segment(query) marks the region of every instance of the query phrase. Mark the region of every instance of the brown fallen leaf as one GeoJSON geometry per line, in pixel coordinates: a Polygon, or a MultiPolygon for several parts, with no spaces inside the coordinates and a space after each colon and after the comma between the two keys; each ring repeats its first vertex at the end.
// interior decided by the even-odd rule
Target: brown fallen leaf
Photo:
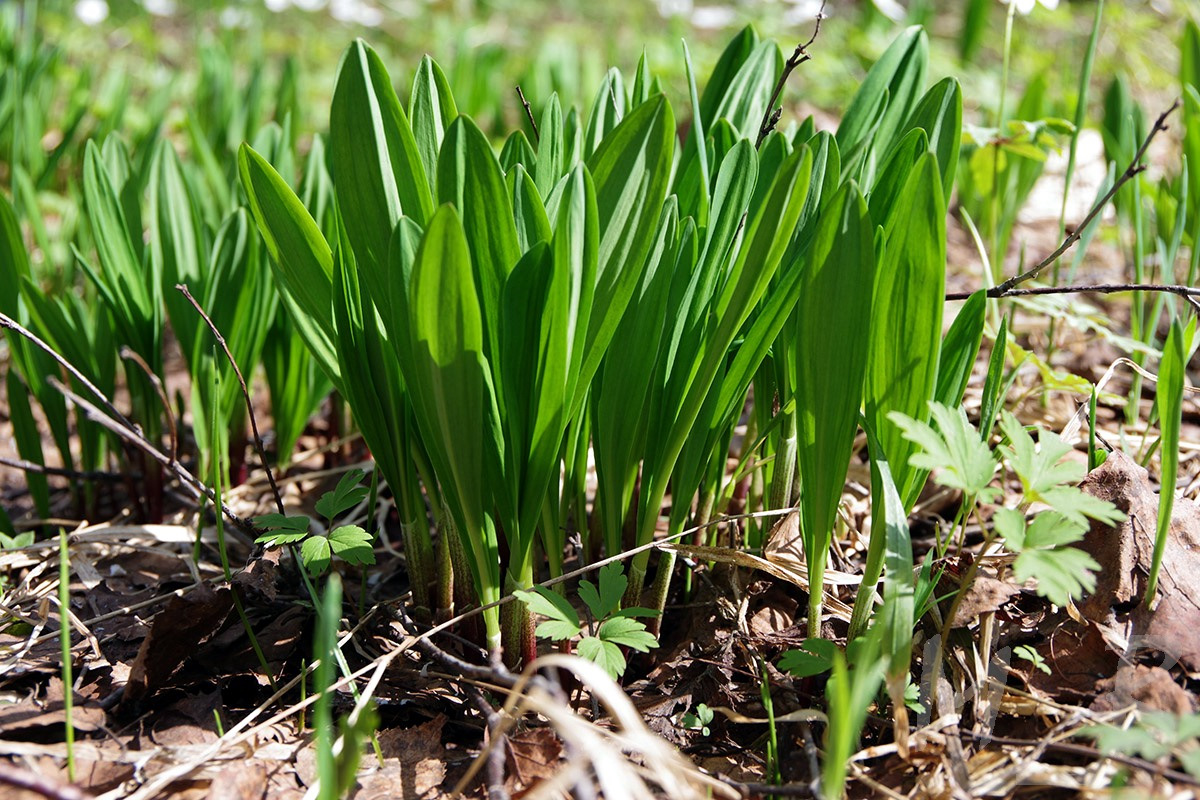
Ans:
{"type": "Polygon", "coordinates": [[[208,800],[263,800],[267,795],[268,772],[264,765],[249,760],[222,768],[213,780],[209,788],[208,800]]]}
{"type": "Polygon", "coordinates": [[[560,757],[562,753],[562,743],[551,728],[530,728],[510,736],[507,743],[510,760],[510,769],[507,775],[510,793],[516,796],[523,790],[528,791],[541,782],[553,776],[560,768],[560,757]]]}
{"type": "Polygon", "coordinates": [[[1177,684],[1169,672],[1159,667],[1123,664],[1112,678],[1096,682],[1096,688],[1101,693],[1091,705],[1091,709],[1098,712],[1113,711],[1126,708],[1135,703],[1141,708],[1164,711],[1180,715],[1190,714],[1196,710],[1196,701],[1188,692],[1177,684]]]}
{"type": "Polygon", "coordinates": [[[974,581],[960,602],[952,623],[953,628],[964,627],[982,614],[996,611],[1006,604],[1011,598],[1020,592],[1020,588],[1010,583],[980,575],[974,581]]]}
{"type": "MultiPolygon", "coordinates": [[[[64,684],[60,678],[52,676],[48,680],[44,694],[37,696],[32,693],[17,703],[0,704],[0,735],[65,724],[64,684]]],[[[72,725],[77,731],[88,732],[99,730],[105,722],[105,712],[96,705],[82,703],[77,695],[72,711],[72,725]]]]}
{"type": "Polygon", "coordinates": [[[1128,518],[1114,527],[1094,523],[1080,546],[1100,563],[1095,590],[1079,608],[1092,621],[1103,622],[1122,604],[1137,603],[1131,614],[1133,625],[1131,644],[1139,649],[1151,649],[1167,654],[1169,662],[1179,661],[1190,673],[1200,672],[1200,507],[1190,500],[1177,497],[1162,562],[1158,596],[1152,610],[1144,602],[1144,592],[1153,557],[1159,499],[1149,480],[1147,471],[1120,452],[1112,452],[1105,463],[1090,474],[1080,487],[1089,494],[1114,503],[1128,518]]]}
{"type": "Polygon", "coordinates": [[[208,639],[221,627],[233,606],[231,591],[225,587],[214,592],[207,584],[202,583],[193,591],[181,597],[174,597],[155,619],[149,633],[142,643],[131,669],[129,680],[125,687],[122,704],[135,703],[146,698],[165,682],[175,670],[196,651],[197,646],[208,639]]]}
{"type": "Polygon", "coordinates": [[[359,776],[359,789],[353,796],[354,800],[383,800],[393,798],[408,800],[435,796],[445,777],[445,751],[440,739],[447,718],[442,714],[424,723],[407,729],[391,728],[379,732],[378,738],[385,760],[383,767],[359,776]]]}

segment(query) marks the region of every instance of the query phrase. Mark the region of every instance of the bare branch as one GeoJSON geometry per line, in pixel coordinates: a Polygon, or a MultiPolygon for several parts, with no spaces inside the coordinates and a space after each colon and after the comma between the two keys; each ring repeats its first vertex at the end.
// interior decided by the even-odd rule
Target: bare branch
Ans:
{"type": "Polygon", "coordinates": [[[279,514],[285,514],[285,508],[273,473],[267,461],[264,445],[257,426],[256,417],[247,384],[223,336],[212,320],[195,299],[185,284],[176,284],[175,288],[181,292],[197,311],[211,330],[233,369],[239,382],[249,417],[257,453],[268,480],[279,514]]]}
{"type": "Polygon", "coordinates": [[[1165,121],[1182,103],[1178,98],[1174,103],[1158,117],[1128,166],[1106,194],[1093,206],[1084,219],[1063,241],[1056,250],[1030,269],[1004,281],[989,291],[988,297],[1006,296],[1009,291],[1020,284],[1034,279],[1047,267],[1056,261],[1080,239],[1084,230],[1097,219],[1102,211],[1123,185],[1145,169],[1141,161],[1154,138],[1160,133],[1168,129],[1165,121]]]}
{"type": "Polygon", "coordinates": [[[532,129],[534,137],[535,143],[540,143],[540,134],[530,104],[527,100],[519,83],[515,88],[516,93],[520,100],[532,129]]]}
{"type": "Polygon", "coordinates": [[[822,0],[822,4],[816,16],[814,30],[808,41],[797,45],[793,53],[785,63],[784,68],[776,84],[761,123],[756,143],[756,147],[760,146],[765,139],[776,126],[782,114],[782,106],[776,106],[784,87],[792,72],[800,65],[811,59],[811,55],[806,51],[817,39],[824,16],[826,1],[822,0]]]}

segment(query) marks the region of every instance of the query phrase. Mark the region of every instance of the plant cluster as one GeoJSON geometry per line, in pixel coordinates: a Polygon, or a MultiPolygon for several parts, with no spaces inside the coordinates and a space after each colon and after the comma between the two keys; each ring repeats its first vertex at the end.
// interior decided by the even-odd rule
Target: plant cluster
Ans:
{"type": "MultiPolygon", "coordinates": [[[[1105,95],[1104,141],[1111,169],[1092,214],[1053,257],[1001,283],[1014,225],[1050,150],[1077,142],[1103,3],[1099,4],[1074,123],[1051,114],[1044,80],[1031,83],[1010,119],[1002,106],[992,126],[963,128],[961,87],[955,77],[929,81],[929,40],[920,25],[903,30],[870,68],[834,131],[819,130],[813,117],[778,128],[782,84],[807,55],[802,45],[791,58],[748,26],[732,38],[705,79],[696,75],[686,44],[680,55],[688,91],[677,112],[645,55],[631,76],[608,70],[585,109],[548,92],[527,106],[529,125],[499,137],[463,112],[439,63],[423,57],[402,97],[380,55],[361,39],[347,46],[337,70],[327,132],[299,147],[294,72],[284,69],[271,118],[260,72],[242,86],[216,57],[203,62],[203,98],[175,138],[160,127],[131,144],[109,129],[86,141],[68,247],[52,242],[37,195],[64,154],[30,145],[44,121],[26,103],[10,137],[12,197],[0,196],[0,311],[9,342],[5,386],[16,444],[24,460],[44,464],[37,406],[70,476],[100,472],[126,447],[79,397],[128,392],[128,429],[168,454],[164,468],[177,473],[192,455],[218,488],[245,471],[247,407],[239,372],[265,376],[274,426],[275,465],[287,465],[307,422],[326,404],[334,431],[347,422],[360,434],[394,503],[418,619],[482,608],[483,647],[514,665],[534,661],[539,636],[573,649],[615,678],[627,671],[629,651],[650,652],[670,593],[676,555],[650,547],[660,537],[762,549],[767,529],[749,522],[743,542],[725,542],[715,521],[726,513],[797,508],[807,574],[807,642],[777,662],[797,678],[828,673],[824,792],[840,796],[862,724],[885,686],[902,741],[907,708],[920,706],[911,675],[914,632],[939,605],[944,563],[965,553],[968,522],[983,530],[983,549],[1054,605],[1066,606],[1094,587],[1095,560],[1075,546],[1093,522],[1113,525],[1122,515],[1076,486],[1087,472],[1060,435],[1027,427],[1003,407],[1019,366],[1031,360],[1052,386],[1087,390],[1094,413],[1097,389],[1057,378],[1049,360],[1018,348],[998,298],[1053,264],[1072,243],[1086,249],[1090,223],[1111,200],[1126,236],[1136,282],[1194,283],[1200,266],[1200,32],[1192,22],[1183,36],[1183,168],[1150,182],[1138,165],[1154,132],[1122,82],[1105,95]],[[843,646],[833,641],[824,580],[849,470],[859,453],[870,469],[870,527],[862,579],[843,646]],[[945,326],[948,211],[953,196],[992,269],[945,326]],[[930,479],[962,496],[953,525],[918,569],[907,520],[930,479]],[[993,343],[977,425],[961,405],[986,333],[993,343]],[[174,341],[190,381],[190,398],[167,396],[164,357],[174,341]],[[634,551],[567,591],[570,559],[584,567],[634,551]],[[29,259],[28,237],[62,269],[54,276],[29,259]],[[51,349],[77,370],[66,376],[51,349]]],[[[1163,486],[1150,600],[1170,525],[1187,363],[1196,347],[1195,320],[1167,294],[1135,292],[1129,349],[1136,363],[1160,358],[1153,420],[1159,424],[1163,486]]],[[[327,573],[335,555],[352,568],[375,564],[374,533],[337,520],[376,495],[353,469],[314,504],[324,523],[283,511],[253,518],[259,545],[292,545],[309,576],[327,573]]],[[[130,449],[121,453],[125,480],[149,520],[163,515],[164,462],[130,449]]],[[[331,685],[342,581],[327,578],[317,644],[319,690],[331,685]]],[[[349,788],[368,723],[356,716],[343,730],[353,755],[319,751],[323,785],[349,788]]],[[[12,36],[17,82],[35,83],[48,53],[12,36]]],[[[944,637],[981,563],[970,559],[941,623],[944,637]]],[[[32,473],[28,484],[38,513],[50,517],[49,483],[32,473]]],[[[701,703],[682,724],[707,736],[714,711],[701,703]]],[[[0,546],[32,542],[0,513],[0,546]]],[[[1136,742],[1152,758],[1195,737],[1136,742]]],[[[92,483],[75,481],[79,503],[95,507],[92,483]]],[[[333,713],[323,700],[316,725],[332,737],[333,713]]],[[[1088,465],[1100,463],[1093,432],[1088,465]]]]}

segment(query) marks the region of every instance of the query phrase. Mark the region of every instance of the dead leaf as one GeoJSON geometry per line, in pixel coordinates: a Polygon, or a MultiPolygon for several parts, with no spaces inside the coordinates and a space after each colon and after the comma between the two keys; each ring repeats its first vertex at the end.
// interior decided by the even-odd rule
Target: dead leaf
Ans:
{"type": "Polygon", "coordinates": [[[982,614],[996,611],[1006,604],[1011,598],[1021,591],[1018,586],[986,576],[978,575],[960,602],[952,624],[953,628],[965,627],[982,614]]]}
{"type": "Polygon", "coordinates": [[[530,728],[509,737],[507,742],[510,759],[510,770],[508,776],[509,789],[515,796],[521,788],[527,790],[539,783],[551,777],[558,771],[562,749],[561,741],[551,728],[530,728]]]}
{"type": "Polygon", "coordinates": [[[209,790],[209,800],[263,800],[267,795],[267,770],[264,765],[249,761],[223,768],[212,781],[209,790]]]}
{"type": "Polygon", "coordinates": [[[165,682],[167,678],[193,654],[198,646],[216,632],[224,622],[233,606],[231,591],[226,588],[214,591],[206,584],[202,583],[193,591],[181,597],[173,598],[155,619],[149,633],[142,643],[132,667],[121,704],[134,703],[146,698],[165,682]]]}
{"type": "Polygon", "coordinates": [[[1200,672],[1200,508],[1190,500],[1177,497],[1163,557],[1156,606],[1150,610],[1143,601],[1153,556],[1159,497],[1150,484],[1147,471],[1119,451],[1111,453],[1104,465],[1093,471],[1080,486],[1091,495],[1113,502],[1128,518],[1114,527],[1094,522],[1081,546],[1101,564],[1095,592],[1079,607],[1085,616],[1099,623],[1108,618],[1115,605],[1138,603],[1132,614],[1134,644],[1154,643],[1152,648],[1164,652],[1191,672],[1200,672]]]}
{"type": "Polygon", "coordinates": [[[1175,682],[1170,673],[1160,667],[1123,664],[1112,678],[1096,682],[1096,687],[1101,693],[1091,705],[1091,709],[1098,712],[1113,711],[1126,708],[1135,703],[1141,708],[1170,712],[1179,715],[1190,714],[1196,710],[1196,703],[1192,696],[1175,682]]]}
{"type": "MultiPolygon", "coordinates": [[[[39,697],[31,693],[18,702],[10,704],[0,704],[0,733],[3,734],[65,724],[64,684],[60,678],[51,675],[48,680],[44,694],[39,697]]],[[[72,725],[76,731],[87,732],[99,730],[105,722],[105,712],[98,706],[81,702],[82,698],[76,697],[72,712],[72,725]]]]}

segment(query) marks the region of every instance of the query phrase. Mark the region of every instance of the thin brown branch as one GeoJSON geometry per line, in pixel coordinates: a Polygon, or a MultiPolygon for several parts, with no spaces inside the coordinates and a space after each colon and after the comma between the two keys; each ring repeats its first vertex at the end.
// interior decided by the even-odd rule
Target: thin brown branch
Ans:
{"type": "Polygon", "coordinates": [[[140,368],[154,389],[162,407],[168,426],[170,449],[170,457],[173,462],[178,459],[178,441],[177,428],[168,397],[162,380],[150,367],[143,357],[127,346],[123,346],[118,353],[123,360],[131,361],[140,368]]]}
{"type": "Polygon", "coordinates": [[[1200,781],[1191,775],[1167,768],[1148,760],[1118,752],[1104,753],[1091,746],[1064,742],[1033,740],[989,736],[964,730],[959,732],[961,736],[978,740],[982,742],[1014,747],[1031,747],[1044,746],[1046,750],[1079,756],[1095,760],[1107,759],[1126,766],[1154,774],[1175,782],[1195,787],[1200,786],[1200,781]]]}
{"type": "Polygon", "coordinates": [[[1158,117],[1128,166],[1105,195],[1094,205],[1082,221],[1062,242],[1057,249],[1030,269],[1006,280],[989,291],[988,296],[993,297],[1007,296],[1007,292],[1020,284],[1034,279],[1047,267],[1055,262],[1081,238],[1082,234],[1098,217],[1110,201],[1125,184],[1145,169],[1141,162],[1153,139],[1160,133],[1169,129],[1165,121],[1182,103],[1177,98],[1174,103],[1158,117]]]}
{"type": "Polygon", "coordinates": [[[273,473],[268,463],[264,445],[257,426],[256,417],[247,384],[240,369],[227,345],[226,340],[210,317],[195,299],[185,284],[176,284],[175,288],[183,294],[204,320],[220,345],[238,380],[246,406],[254,438],[255,446],[263,469],[266,474],[279,513],[284,514],[285,510],[281,495],[273,473]]]}
{"type": "Polygon", "coordinates": [[[515,88],[516,93],[520,100],[532,129],[534,137],[535,143],[540,143],[540,134],[530,104],[527,100],[519,83],[515,88]]]}
{"type": "Polygon", "coordinates": [[[112,482],[120,482],[125,480],[127,476],[123,474],[104,471],[81,471],[63,468],[45,466],[21,459],[14,459],[0,456],[0,465],[24,471],[24,472],[71,479],[112,482]]]}
{"type": "Polygon", "coordinates": [[[0,328],[5,328],[15,332],[48,354],[82,385],[97,398],[111,416],[131,431],[140,431],[137,427],[116,409],[102,391],[83,375],[79,370],[39,337],[5,314],[0,313],[0,328]]]}
{"type": "MultiPolygon", "coordinates": [[[[173,474],[198,497],[204,496],[215,502],[215,494],[212,489],[197,479],[177,461],[172,460],[136,429],[126,427],[110,417],[93,404],[73,392],[54,376],[50,376],[47,382],[72,403],[83,410],[88,418],[110,431],[126,442],[141,450],[173,474]]],[[[237,515],[222,500],[221,507],[225,516],[241,530],[250,533],[255,531],[253,524],[237,515]]]]}
{"type": "MultiPolygon", "coordinates": [[[[1092,284],[1003,289],[1001,285],[988,289],[985,293],[986,297],[993,299],[1005,297],[1012,297],[1091,293],[1098,294],[1107,294],[1136,291],[1144,291],[1175,294],[1190,301],[1194,298],[1200,297],[1200,287],[1173,284],[1117,283],[1115,284],[1092,284]]],[[[971,296],[971,292],[953,292],[945,294],[945,300],[950,301],[964,300],[971,296]]]]}
{"type": "Polygon", "coordinates": [[[821,6],[816,16],[813,33],[808,41],[797,45],[793,53],[786,62],[774,89],[761,123],[756,142],[756,147],[760,146],[765,139],[776,126],[782,114],[782,106],[776,105],[792,72],[799,66],[813,57],[806,50],[817,40],[824,15],[826,2],[822,0],[821,6]]]}

